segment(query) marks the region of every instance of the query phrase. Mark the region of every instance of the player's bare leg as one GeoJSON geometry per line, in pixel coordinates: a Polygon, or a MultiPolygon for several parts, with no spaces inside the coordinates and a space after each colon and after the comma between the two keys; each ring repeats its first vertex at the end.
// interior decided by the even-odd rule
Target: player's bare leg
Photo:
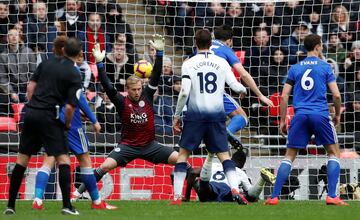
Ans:
{"type": "Polygon", "coordinates": [[[248,122],[248,118],[244,110],[240,107],[239,107],[234,111],[232,112],[228,115],[231,119],[230,118],[230,122],[227,127],[228,140],[234,149],[240,149],[242,148],[242,144],[240,139],[235,135],[236,132],[242,129],[246,126],[248,122]]]}
{"type": "Polygon", "coordinates": [[[277,177],[275,183],[275,185],[273,191],[272,196],[266,200],[265,205],[277,205],[279,202],[279,196],[283,185],[285,181],[288,177],[290,173],[292,165],[292,163],[295,159],[297,155],[298,151],[298,149],[294,148],[287,148],[286,152],[285,157],[282,161],[277,173],[277,177]]]}
{"type": "Polygon", "coordinates": [[[248,202],[244,196],[240,193],[238,184],[237,179],[235,164],[231,159],[229,152],[219,152],[221,153],[217,153],[217,155],[221,163],[222,163],[224,172],[228,180],[230,186],[234,201],[238,201],[238,204],[246,205],[249,203],[248,202]]]}
{"type": "Polygon", "coordinates": [[[91,208],[94,209],[102,209],[113,210],[118,208],[116,206],[112,206],[106,203],[106,201],[102,200],[100,197],[98,188],[96,183],[97,183],[92,166],[92,164],[90,156],[88,152],[76,156],[78,161],[79,161],[82,182],[83,182],[86,188],[89,193],[92,200],[91,208]]]}
{"type": "Polygon", "coordinates": [[[349,205],[343,201],[337,196],[336,195],[336,187],[339,179],[340,171],[340,164],[339,160],[340,152],[338,144],[331,144],[329,145],[325,145],[325,149],[327,150],[328,156],[327,170],[328,186],[328,194],[326,198],[326,204],[329,205],[333,205],[344,206],[349,205]]]}
{"type": "Polygon", "coordinates": [[[191,152],[191,151],[188,150],[180,147],[179,154],[178,153],[177,163],[175,164],[174,175],[174,196],[172,202],[171,200],[171,205],[180,205],[182,200],[182,191],[184,183],[186,176],[188,164],[187,163],[188,158],[191,152]]]}
{"type": "Polygon", "coordinates": [[[170,164],[174,165],[178,162],[177,161],[179,154],[177,151],[175,151],[172,153],[171,154],[168,159],[168,164],[170,164]]]}

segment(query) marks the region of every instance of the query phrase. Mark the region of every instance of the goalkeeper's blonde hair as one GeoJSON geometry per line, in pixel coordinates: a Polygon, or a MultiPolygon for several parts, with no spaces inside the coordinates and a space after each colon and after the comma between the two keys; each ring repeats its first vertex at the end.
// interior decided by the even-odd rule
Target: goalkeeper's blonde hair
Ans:
{"type": "Polygon", "coordinates": [[[126,81],[126,87],[129,88],[129,86],[136,84],[139,82],[143,83],[142,82],[141,78],[139,78],[139,77],[135,75],[131,75],[126,81]]]}

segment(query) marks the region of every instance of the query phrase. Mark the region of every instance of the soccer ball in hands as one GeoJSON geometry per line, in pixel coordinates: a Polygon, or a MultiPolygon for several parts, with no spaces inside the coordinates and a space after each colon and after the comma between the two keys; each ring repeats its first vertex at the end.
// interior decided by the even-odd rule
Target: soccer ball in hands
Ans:
{"type": "Polygon", "coordinates": [[[134,68],[134,74],[140,78],[149,78],[152,72],[153,67],[151,63],[145,60],[139,60],[139,61],[135,63],[134,68]]]}

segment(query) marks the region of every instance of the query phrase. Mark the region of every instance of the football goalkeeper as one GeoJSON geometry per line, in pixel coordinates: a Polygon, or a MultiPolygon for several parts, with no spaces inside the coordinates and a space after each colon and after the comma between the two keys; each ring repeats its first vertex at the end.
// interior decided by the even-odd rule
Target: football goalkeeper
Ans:
{"type": "MultiPolygon", "coordinates": [[[[96,180],[98,181],[109,171],[119,166],[124,167],[128,163],[137,158],[143,159],[156,164],[160,163],[167,164],[176,164],[178,153],[172,148],[164,146],[155,141],[155,134],[153,100],[154,93],[156,92],[162,70],[163,51],[165,45],[163,36],[155,35],[150,43],[156,50],[156,58],[151,78],[148,84],[144,89],[142,79],[134,75],[130,76],[126,81],[126,87],[128,95],[124,96],[117,91],[112,85],[104,70],[104,65],[102,62],[105,56],[105,51],[100,51],[99,44],[94,47],[93,54],[97,63],[100,81],[107,95],[116,108],[122,123],[121,135],[121,139],[117,146],[110,153],[106,159],[95,171],[96,180]]],[[[79,197],[85,190],[85,185],[81,184],[79,188],[73,193],[73,197],[79,197]]]]}

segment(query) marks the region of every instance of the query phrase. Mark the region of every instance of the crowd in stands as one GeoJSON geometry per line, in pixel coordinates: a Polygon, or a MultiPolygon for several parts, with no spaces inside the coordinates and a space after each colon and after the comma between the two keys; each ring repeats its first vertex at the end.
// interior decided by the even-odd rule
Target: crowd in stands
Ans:
{"type": "MultiPolygon", "coordinates": [[[[243,64],[252,76],[264,95],[271,96],[280,92],[285,81],[289,67],[305,58],[307,52],[303,44],[304,37],[310,33],[321,35],[324,45],[324,58],[333,67],[344,102],[343,131],[355,131],[354,121],[360,121],[360,2],[355,0],[315,0],[259,3],[233,3],[154,0],[144,0],[144,5],[153,14],[164,17],[167,37],[172,37],[178,55],[188,55],[193,53],[193,35],[197,29],[206,27],[211,30],[218,26],[226,24],[233,28],[233,50],[245,52],[243,64]],[[164,14],[160,15],[159,8],[164,8],[164,14]]],[[[99,120],[103,125],[103,132],[115,132],[120,128],[118,119],[114,113],[114,107],[103,92],[97,81],[97,74],[92,53],[95,43],[100,43],[101,49],[107,51],[105,66],[107,74],[119,92],[125,92],[125,79],[133,73],[134,62],[144,58],[153,64],[156,50],[149,45],[145,54],[138,54],[135,47],[133,34],[129,25],[125,21],[121,6],[113,0],[91,0],[87,1],[71,0],[62,1],[56,0],[9,0],[0,2],[0,117],[14,117],[13,103],[23,103],[27,101],[25,96],[27,83],[40,62],[52,56],[52,41],[58,35],[81,38],[83,45],[83,59],[78,62],[89,101],[93,102],[99,120]]],[[[174,57],[164,56],[163,73],[154,106],[156,114],[156,130],[159,135],[172,136],[172,119],[181,83],[179,76],[180,72],[174,72],[174,57]]],[[[251,127],[256,127],[259,123],[258,117],[268,114],[262,107],[253,112],[253,106],[260,106],[258,101],[252,93],[240,103],[248,110],[251,127]]]]}
{"type": "MultiPolygon", "coordinates": [[[[323,58],[332,65],[343,97],[344,112],[342,120],[343,124],[342,131],[351,132],[355,130],[354,121],[359,121],[358,106],[360,96],[358,71],[360,71],[360,22],[359,11],[360,2],[352,0],[314,0],[256,3],[243,3],[233,2],[229,3],[211,2],[188,2],[156,1],[146,0],[153,12],[157,13],[156,7],[161,6],[165,8],[165,16],[169,18],[164,21],[169,35],[174,35],[174,43],[178,50],[182,50],[189,55],[193,52],[193,44],[192,37],[196,29],[205,27],[212,31],[214,27],[226,24],[233,28],[233,50],[238,51],[245,51],[245,60],[243,64],[252,76],[262,92],[269,97],[280,92],[285,81],[289,67],[305,58],[307,53],[303,43],[305,36],[311,33],[321,36],[324,44],[323,58]]],[[[259,116],[263,115],[262,108],[257,111],[253,110],[252,106],[258,106],[258,100],[254,98],[240,101],[242,105],[248,108],[251,121],[250,126],[256,128],[259,123],[259,116]]],[[[256,97],[251,93],[249,97],[256,97]]]]}

